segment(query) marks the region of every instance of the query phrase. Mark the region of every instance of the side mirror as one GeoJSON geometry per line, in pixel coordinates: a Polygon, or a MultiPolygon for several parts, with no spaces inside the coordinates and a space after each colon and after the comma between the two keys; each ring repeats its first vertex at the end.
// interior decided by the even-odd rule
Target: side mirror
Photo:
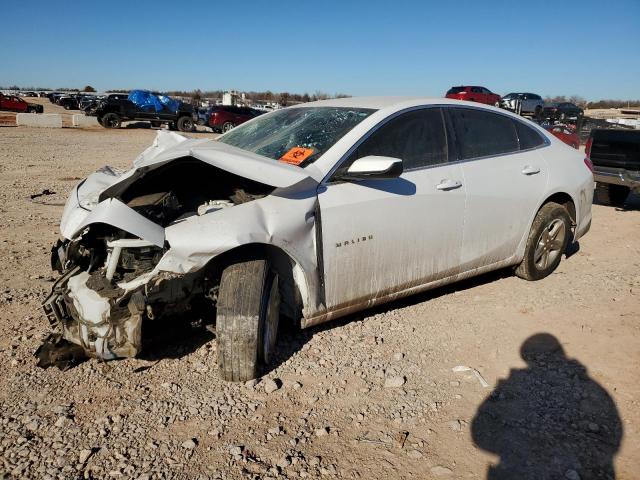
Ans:
{"type": "Polygon", "coordinates": [[[375,156],[371,155],[355,160],[344,174],[340,175],[339,179],[350,180],[381,179],[389,179],[399,177],[403,172],[403,161],[399,158],[380,156],[375,156]]]}

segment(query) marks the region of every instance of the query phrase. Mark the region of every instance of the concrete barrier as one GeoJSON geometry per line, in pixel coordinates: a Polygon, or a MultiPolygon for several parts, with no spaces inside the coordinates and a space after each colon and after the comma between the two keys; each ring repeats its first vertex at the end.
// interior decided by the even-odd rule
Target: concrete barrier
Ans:
{"type": "Polygon", "coordinates": [[[50,128],[62,128],[62,116],[59,114],[46,114],[24,113],[18,113],[16,116],[16,124],[19,126],[39,127],[50,128]]]}
{"type": "Polygon", "coordinates": [[[74,114],[72,117],[72,126],[77,127],[101,127],[97,120],[97,117],[82,115],[84,114],[74,114]]]}

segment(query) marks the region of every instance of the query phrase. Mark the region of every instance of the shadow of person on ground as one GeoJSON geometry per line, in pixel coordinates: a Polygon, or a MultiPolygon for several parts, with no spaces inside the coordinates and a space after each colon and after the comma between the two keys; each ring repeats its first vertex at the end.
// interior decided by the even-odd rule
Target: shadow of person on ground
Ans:
{"type": "Polygon", "coordinates": [[[616,479],[613,461],[621,443],[623,429],[615,403],[604,388],[590,378],[584,365],[576,360],[567,358],[561,345],[555,337],[546,333],[539,333],[528,338],[521,347],[521,356],[527,363],[527,368],[512,370],[508,378],[500,381],[494,390],[479,408],[472,422],[472,437],[476,446],[499,456],[499,464],[488,467],[487,480],[520,479],[542,480],[561,479],[577,480],[598,479],[616,479]]]}

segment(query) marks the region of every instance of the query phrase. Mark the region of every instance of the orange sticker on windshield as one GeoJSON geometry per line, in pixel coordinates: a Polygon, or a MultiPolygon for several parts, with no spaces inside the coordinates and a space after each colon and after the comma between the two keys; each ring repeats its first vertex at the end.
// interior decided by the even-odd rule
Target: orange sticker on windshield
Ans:
{"type": "Polygon", "coordinates": [[[286,163],[294,165],[299,165],[306,159],[314,153],[314,149],[310,148],[297,147],[293,147],[283,155],[280,159],[280,161],[286,163]]]}

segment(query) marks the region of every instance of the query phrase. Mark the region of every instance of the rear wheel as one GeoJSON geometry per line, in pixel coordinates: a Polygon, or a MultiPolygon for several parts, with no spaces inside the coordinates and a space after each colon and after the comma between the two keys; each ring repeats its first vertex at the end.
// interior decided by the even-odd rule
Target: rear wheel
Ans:
{"type": "Polygon", "coordinates": [[[194,126],[194,123],[192,118],[187,116],[184,116],[179,118],[177,122],[177,126],[178,130],[185,132],[189,132],[193,130],[194,126]]]}
{"type": "Polygon", "coordinates": [[[102,125],[106,128],[120,128],[121,124],[121,119],[119,115],[115,113],[106,113],[102,118],[102,125]]]}
{"type": "Polygon", "coordinates": [[[556,269],[560,262],[571,235],[571,220],[565,207],[553,202],[549,202],[540,209],[533,222],[525,249],[524,258],[515,271],[516,275],[527,280],[539,280],[546,277],[556,269]]]}
{"type": "Polygon", "coordinates": [[[623,206],[630,192],[630,188],[621,185],[597,183],[596,186],[596,196],[599,202],[605,205],[621,207],[623,206]]]}
{"type": "Polygon", "coordinates": [[[275,348],[280,314],[280,298],[277,274],[267,260],[255,260],[231,265],[224,270],[220,282],[217,305],[216,328],[218,347],[218,365],[221,376],[228,381],[248,381],[260,375],[260,370],[270,362],[275,348]]]}
{"type": "Polygon", "coordinates": [[[235,127],[235,125],[231,122],[225,122],[222,127],[222,133],[225,133],[229,131],[235,127]]]}

